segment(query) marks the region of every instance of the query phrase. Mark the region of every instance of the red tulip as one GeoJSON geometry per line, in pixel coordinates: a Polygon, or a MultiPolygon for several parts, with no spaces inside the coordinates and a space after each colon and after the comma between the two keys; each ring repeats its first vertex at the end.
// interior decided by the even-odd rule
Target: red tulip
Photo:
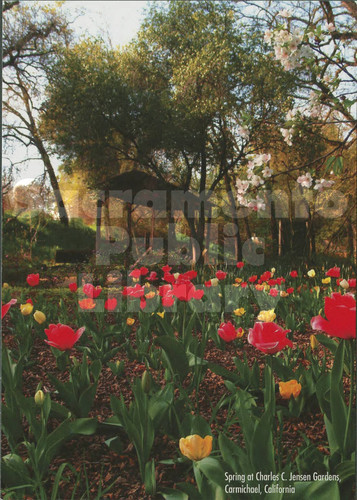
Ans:
{"type": "Polygon", "coordinates": [[[25,303],[30,303],[28,304],[34,305],[32,299],[27,299],[25,303]]]}
{"type": "Polygon", "coordinates": [[[169,273],[172,269],[170,266],[166,265],[162,267],[162,271],[165,273],[169,273]]]}
{"type": "Polygon", "coordinates": [[[203,296],[205,291],[201,290],[196,290],[195,286],[190,282],[186,282],[188,283],[183,283],[179,284],[175,283],[173,286],[172,293],[175,296],[181,301],[190,301],[191,299],[195,299],[200,300],[203,296]]]}
{"type": "Polygon", "coordinates": [[[270,271],[265,271],[261,276],[259,281],[262,282],[268,281],[270,279],[272,275],[270,271]]]}
{"type": "Polygon", "coordinates": [[[206,288],[208,288],[212,286],[211,280],[207,280],[209,281],[205,281],[204,284],[206,288]]]}
{"type": "Polygon", "coordinates": [[[356,278],[351,278],[353,279],[349,279],[347,280],[350,288],[356,288],[356,278]]]}
{"type": "Polygon", "coordinates": [[[356,301],[353,295],[349,293],[342,295],[338,292],[332,293],[331,297],[325,297],[325,308],[324,310],[326,318],[325,320],[321,315],[311,318],[311,325],[313,329],[323,331],[329,335],[345,339],[356,338],[356,301]]]}
{"type": "Polygon", "coordinates": [[[83,291],[85,295],[90,298],[97,298],[100,294],[102,290],[103,289],[99,286],[95,287],[91,284],[88,283],[83,286],[83,291]]]}
{"type": "Polygon", "coordinates": [[[104,308],[109,311],[114,311],[117,305],[117,299],[115,298],[109,298],[105,301],[104,306],[104,308]]]}
{"type": "Polygon", "coordinates": [[[225,323],[221,323],[220,326],[218,330],[218,334],[225,342],[229,342],[234,340],[237,338],[238,332],[230,321],[229,321],[225,323]]]}
{"type": "Polygon", "coordinates": [[[123,291],[122,292],[123,296],[128,296],[134,298],[138,298],[143,296],[145,292],[144,286],[137,284],[133,287],[124,287],[123,291]]]}
{"type": "Polygon", "coordinates": [[[171,274],[169,272],[165,272],[164,275],[163,280],[168,282],[169,283],[174,283],[175,281],[175,277],[171,274]]]}
{"type": "Polygon", "coordinates": [[[216,272],[216,278],[219,280],[224,280],[226,278],[227,274],[227,273],[220,270],[216,272]]]}
{"type": "Polygon", "coordinates": [[[330,277],[339,278],[340,276],[340,268],[336,266],[334,267],[329,269],[325,274],[330,277]]]}
{"type": "Polygon", "coordinates": [[[274,288],[272,288],[271,290],[270,288],[269,295],[273,297],[277,297],[278,293],[279,293],[278,289],[274,288]]]}
{"type": "Polygon", "coordinates": [[[288,294],[292,294],[294,292],[294,288],[291,287],[286,290],[286,291],[288,294]]]}
{"type": "Polygon", "coordinates": [[[7,313],[11,306],[17,303],[17,299],[12,299],[6,304],[1,306],[1,319],[5,318],[4,317],[7,313]]]}
{"type": "Polygon", "coordinates": [[[292,342],[286,338],[286,334],[291,330],[285,330],[278,325],[272,322],[255,322],[253,329],[249,329],[248,342],[264,353],[269,354],[273,354],[280,351],[286,347],[293,347],[292,342]]]}
{"type": "Polygon", "coordinates": [[[296,270],[292,270],[290,273],[290,275],[293,279],[294,278],[298,277],[298,272],[296,270]]]}
{"type": "Polygon", "coordinates": [[[248,280],[250,283],[254,283],[257,279],[257,275],[254,275],[250,277],[249,276],[248,280]]]}
{"type": "Polygon", "coordinates": [[[77,284],[76,282],[72,282],[71,284],[70,282],[68,286],[70,291],[72,292],[76,292],[78,288],[77,284]]]}
{"type": "Polygon", "coordinates": [[[240,269],[244,267],[244,262],[237,262],[236,266],[240,269]]]}
{"type": "Polygon", "coordinates": [[[197,271],[191,270],[181,274],[180,274],[177,280],[177,282],[185,282],[190,281],[195,278],[197,277],[197,271]]]}
{"type": "Polygon", "coordinates": [[[26,279],[27,283],[31,286],[35,286],[39,284],[39,274],[29,274],[26,279]]]}
{"type": "Polygon", "coordinates": [[[157,273],[153,271],[152,271],[147,279],[150,281],[154,281],[158,279],[157,277],[157,273]]]}
{"type": "Polygon", "coordinates": [[[159,287],[159,294],[162,298],[162,305],[165,307],[171,307],[174,303],[174,299],[172,295],[172,289],[171,285],[163,285],[159,287]]]}
{"type": "Polygon", "coordinates": [[[60,324],[50,324],[48,329],[45,329],[45,332],[48,338],[49,339],[44,341],[51,346],[56,348],[62,351],[70,350],[73,346],[79,339],[83,333],[86,327],[81,327],[76,332],[71,328],[69,326],[60,324]]]}
{"type": "Polygon", "coordinates": [[[137,279],[141,276],[141,274],[140,269],[134,269],[134,270],[130,272],[129,276],[134,278],[137,279]]]}

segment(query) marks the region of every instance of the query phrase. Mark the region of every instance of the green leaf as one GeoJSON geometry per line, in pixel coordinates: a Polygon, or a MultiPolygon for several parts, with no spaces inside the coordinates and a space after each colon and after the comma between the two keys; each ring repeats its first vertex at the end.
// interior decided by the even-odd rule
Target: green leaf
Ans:
{"type": "Polygon", "coordinates": [[[185,379],[190,370],[189,364],[187,358],[183,345],[178,341],[174,338],[170,336],[162,336],[155,339],[155,343],[162,347],[166,355],[171,367],[173,374],[177,374],[181,382],[185,379]]]}
{"type": "Polygon", "coordinates": [[[156,490],[155,466],[155,464],[154,459],[152,459],[152,460],[146,463],[145,466],[145,472],[144,477],[145,489],[146,493],[150,495],[154,495],[156,490]]]}
{"type": "Polygon", "coordinates": [[[117,436],[116,436],[106,440],[105,443],[111,450],[119,454],[122,454],[123,450],[123,444],[119,437],[117,436]]]}
{"type": "Polygon", "coordinates": [[[338,342],[331,338],[326,335],[322,334],[315,334],[316,338],[324,347],[328,348],[333,355],[335,355],[336,352],[339,344],[338,343],[338,342]]]}
{"type": "Polygon", "coordinates": [[[343,451],[345,431],[346,431],[347,419],[347,408],[344,400],[344,396],[342,378],[344,363],[345,345],[344,341],[341,341],[337,350],[331,374],[331,390],[330,394],[331,400],[331,420],[335,436],[340,450],[343,451]]]}
{"type": "Polygon", "coordinates": [[[309,499],[318,500],[340,500],[339,488],[337,482],[319,481],[314,482],[294,482],[295,489],[294,500],[305,500],[309,499]]]}
{"type": "Polygon", "coordinates": [[[72,422],[71,421],[70,429],[72,434],[90,435],[95,434],[95,433],[97,429],[98,423],[96,418],[79,418],[72,422]]]}
{"type": "Polygon", "coordinates": [[[237,383],[239,379],[239,377],[234,373],[228,370],[222,366],[218,364],[208,362],[210,363],[207,364],[207,368],[211,370],[214,373],[218,375],[223,377],[224,379],[237,383]]]}
{"type": "Polygon", "coordinates": [[[189,498],[188,494],[184,493],[184,492],[177,489],[166,488],[162,488],[158,493],[162,495],[163,496],[165,500],[189,500],[189,498]]]}
{"type": "Polygon", "coordinates": [[[1,468],[2,480],[6,487],[16,486],[20,487],[27,483],[31,483],[29,472],[21,457],[16,454],[9,454],[2,457],[2,463],[1,468]]]}
{"type": "Polygon", "coordinates": [[[254,465],[256,470],[264,473],[275,472],[274,451],[272,429],[272,420],[270,411],[268,410],[263,415],[256,425],[253,436],[250,448],[251,461],[254,465]]]}
{"type": "Polygon", "coordinates": [[[197,467],[211,482],[212,482],[224,489],[225,485],[225,477],[224,470],[221,464],[217,459],[211,457],[207,457],[195,463],[197,467]]]}
{"type": "Polygon", "coordinates": [[[334,473],[339,475],[341,483],[355,476],[356,470],[356,465],[355,460],[348,460],[337,465],[334,471],[334,473]]]}

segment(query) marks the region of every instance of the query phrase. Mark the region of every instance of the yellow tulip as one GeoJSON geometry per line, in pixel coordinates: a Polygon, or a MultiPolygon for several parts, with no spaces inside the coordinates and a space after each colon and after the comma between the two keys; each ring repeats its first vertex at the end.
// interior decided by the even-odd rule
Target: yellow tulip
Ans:
{"type": "Polygon", "coordinates": [[[235,278],[235,282],[238,284],[242,282],[243,281],[242,278],[235,278]]]}
{"type": "Polygon", "coordinates": [[[176,281],[179,277],[181,275],[179,274],[181,273],[176,272],[178,273],[174,273],[173,275],[176,281]]]}
{"type": "Polygon", "coordinates": [[[194,434],[180,439],[179,443],[179,447],[182,454],[188,458],[193,461],[198,461],[209,456],[212,450],[212,436],[207,435],[203,439],[201,436],[194,434]]]}
{"type": "Polygon", "coordinates": [[[165,311],[161,312],[158,312],[157,315],[162,318],[164,318],[165,312],[165,311]]]}
{"type": "Polygon", "coordinates": [[[21,304],[20,306],[20,310],[22,315],[26,316],[31,314],[33,310],[33,305],[29,303],[25,303],[27,304],[21,304]]]}
{"type": "Polygon", "coordinates": [[[152,299],[156,295],[154,291],[152,291],[148,293],[144,296],[148,299],[152,299]]]}
{"type": "Polygon", "coordinates": [[[330,277],[326,277],[328,278],[325,278],[321,280],[322,284],[329,284],[331,282],[331,278],[330,277]]]}
{"type": "Polygon", "coordinates": [[[239,317],[244,315],[246,311],[245,310],[244,308],[239,308],[233,311],[235,315],[239,317]]]}
{"type": "Polygon", "coordinates": [[[34,315],[33,315],[36,322],[40,324],[44,323],[46,321],[46,317],[44,313],[40,311],[35,311],[34,315]]]}
{"type": "Polygon", "coordinates": [[[274,309],[270,309],[272,310],[261,311],[258,316],[257,318],[259,321],[268,322],[272,322],[275,320],[276,316],[274,309]]]}
{"type": "Polygon", "coordinates": [[[41,406],[43,405],[45,396],[42,390],[38,390],[35,395],[34,398],[36,405],[41,406]]]}
{"type": "Polygon", "coordinates": [[[10,287],[8,283],[4,282],[2,286],[5,290],[6,289],[10,287]]]}
{"type": "Polygon", "coordinates": [[[127,318],[126,323],[128,326],[132,326],[135,322],[135,319],[133,318],[127,318]]]}
{"type": "Polygon", "coordinates": [[[301,391],[301,384],[298,383],[297,380],[294,379],[286,382],[279,382],[279,390],[280,394],[283,399],[288,399],[292,396],[296,399],[299,395],[301,391]]]}
{"type": "Polygon", "coordinates": [[[287,297],[290,295],[288,293],[284,291],[280,291],[280,297],[287,297]]]}
{"type": "Polygon", "coordinates": [[[313,269],[312,269],[308,271],[307,274],[310,278],[312,278],[316,276],[315,270],[313,269]]]}
{"type": "Polygon", "coordinates": [[[218,286],[219,282],[218,278],[213,278],[209,281],[211,281],[211,286],[218,286]]]}
{"type": "Polygon", "coordinates": [[[312,334],[310,337],[310,341],[311,349],[316,349],[319,343],[315,335],[312,334]]]}
{"type": "Polygon", "coordinates": [[[271,267],[271,274],[274,275],[276,271],[277,270],[273,267],[272,269],[271,267]]]}

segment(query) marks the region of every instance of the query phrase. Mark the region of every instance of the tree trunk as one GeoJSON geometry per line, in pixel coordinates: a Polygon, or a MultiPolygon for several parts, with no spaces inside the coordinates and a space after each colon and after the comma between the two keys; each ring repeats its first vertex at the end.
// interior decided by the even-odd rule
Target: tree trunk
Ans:
{"type": "Polygon", "coordinates": [[[105,233],[105,237],[106,241],[110,241],[111,234],[110,229],[110,221],[109,204],[110,200],[109,195],[109,191],[105,189],[104,197],[105,195],[104,201],[103,210],[105,233]]]}
{"type": "Polygon", "coordinates": [[[235,248],[236,252],[235,258],[238,262],[242,260],[242,245],[239,227],[239,220],[237,216],[237,208],[233,194],[231,188],[230,180],[227,172],[224,177],[225,181],[225,184],[231,211],[233,221],[237,228],[236,237],[236,244],[235,248]]]}
{"type": "Polygon", "coordinates": [[[49,156],[42,140],[32,112],[32,107],[30,97],[27,89],[22,79],[18,70],[17,71],[17,77],[22,95],[22,99],[25,105],[28,118],[28,122],[20,115],[15,110],[14,112],[22,121],[28,129],[31,135],[31,141],[38,150],[45,167],[49,175],[51,186],[53,190],[61,223],[67,226],[69,223],[68,216],[59,187],[56,175],[49,156]]]}
{"type": "Polygon", "coordinates": [[[126,268],[128,268],[130,263],[130,259],[132,250],[133,237],[132,228],[132,203],[128,202],[126,203],[127,221],[127,230],[129,239],[129,243],[124,255],[124,264],[126,268]]]}
{"type": "Polygon", "coordinates": [[[37,137],[34,142],[41,156],[41,158],[49,175],[51,186],[54,193],[60,220],[62,224],[68,226],[69,222],[68,216],[59,187],[57,178],[55,172],[48,154],[41,140],[37,137]]]}
{"type": "Polygon", "coordinates": [[[279,232],[278,234],[277,221],[275,215],[275,203],[273,200],[271,203],[271,213],[270,226],[271,230],[272,246],[272,252],[273,256],[277,256],[281,250],[281,248],[279,249],[281,246],[281,225],[279,228],[279,232]]]}

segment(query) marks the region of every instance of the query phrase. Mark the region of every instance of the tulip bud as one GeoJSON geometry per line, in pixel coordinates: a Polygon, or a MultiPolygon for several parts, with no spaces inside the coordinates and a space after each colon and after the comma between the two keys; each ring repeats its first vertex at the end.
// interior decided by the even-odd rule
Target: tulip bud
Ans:
{"type": "Polygon", "coordinates": [[[21,304],[20,306],[20,310],[22,315],[26,316],[31,314],[33,309],[33,305],[29,303],[25,303],[27,304],[21,304]]]}
{"type": "Polygon", "coordinates": [[[176,272],[178,273],[174,273],[173,275],[176,281],[179,277],[181,275],[179,274],[181,273],[176,272]]]}
{"type": "Polygon", "coordinates": [[[146,370],[145,370],[142,375],[141,384],[142,390],[146,393],[148,393],[150,391],[151,385],[151,377],[150,373],[146,370]]]}
{"type": "Polygon", "coordinates": [[[276,271],[277,270],[273,267],[272,269],[271,267],[271,274],[274,275],[276,271]]]}
{"type": "Polygon", "coordinates": [[[46,317],[45,314],[40,311],[35,311],[34,315],[33,315],[36,322],[40,324],[44,323],[46,321],[46,317]]]}
{"type": "Polygon", "coordinates": [[[5,289],[9,288],[9,284],[5,282],[6,283],[3,283],[2,287],[5,289]]]}
{"type": "Polygon", "coordinates": [[[342,279],[344,280],[340,281],[339,286],[346,290],[349,288],[349,284],[347,280],[346,279],[342,279]]]}
{"type": "Polygon", "coordinates": [[[43,406],[44,402],[44,398],[45,398],[44,394],[42,390],[38,390],[35,395],[34,397],[35,403],[39,406],[43,406]]]}
{"type": "Polygon", "coordinates": [[[313,333],[310,337],[310,341],[311,349],[316,349],[319,343],[315,335],[313,333]]]}

